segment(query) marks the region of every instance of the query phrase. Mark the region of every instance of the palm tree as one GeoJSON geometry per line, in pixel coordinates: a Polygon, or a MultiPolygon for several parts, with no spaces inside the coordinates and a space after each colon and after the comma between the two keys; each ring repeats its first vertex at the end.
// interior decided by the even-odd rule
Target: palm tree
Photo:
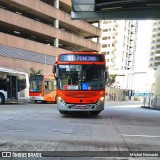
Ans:
{"type": "Polygon", "coordinates": [[[32,68],[30,68],[30,77],[36,75],[42,75],[43,74],[42,70],[36,70],[32,68]]]}

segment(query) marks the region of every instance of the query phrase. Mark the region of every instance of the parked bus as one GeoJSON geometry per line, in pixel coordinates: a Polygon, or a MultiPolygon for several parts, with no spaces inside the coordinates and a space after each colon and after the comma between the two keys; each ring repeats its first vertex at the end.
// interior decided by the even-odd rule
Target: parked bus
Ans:
{"type": "Polygon", "coordinates": [[[54,76],[37,75],[35,75],[30,77],[30,86],[29,93],[31,102],[32,101],[36,101],[34,102],[40,101],[45,103],[46,102],[52,102],[56,103],[56,81],[54,77],[54,76]]]}
{"type": "Polygon", "coordinates": [[[69,110],[70,111],[88,111],[93,115],[98,115],[103,109],[104,111],[105,88],[105,83],[107,76],[108,71],[107,73],[105,66],[105,59],[104,55],[93,52],[75,52],[71,53],[66,53],[58,55],[57,60],[53,68],[53,72],[56,78],[57,82],[57,107],[60,113],[63,114],[67,114],[69,110]]]}
{"type": "Polygon", "coordinates": [[[0,104],[4,104],[6,102],[13,102],[28,101],[29,99],[29,78],[27,73],[15,71],[15,70],[8,69],[0,67],[0,104]]]}

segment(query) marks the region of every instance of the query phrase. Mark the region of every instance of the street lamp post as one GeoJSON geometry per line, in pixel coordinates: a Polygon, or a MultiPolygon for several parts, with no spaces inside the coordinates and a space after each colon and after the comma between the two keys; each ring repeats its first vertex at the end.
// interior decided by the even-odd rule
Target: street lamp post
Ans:
{"type": "Polygon", "coordinates": [[[45,65],[44,74],[46,74],[46,52],[45,55],[45,65]]]}
{"type": "Polygon", "coordinates": [[[44,74],[46,74],[46,70],[47,58],[47,54],[48,56],[47,51],[48,47],[46,47],[50,45],[51,44],[47,44],[45,45],[45,49],[44,62],[45,62],[44,67],[44,74]]]}

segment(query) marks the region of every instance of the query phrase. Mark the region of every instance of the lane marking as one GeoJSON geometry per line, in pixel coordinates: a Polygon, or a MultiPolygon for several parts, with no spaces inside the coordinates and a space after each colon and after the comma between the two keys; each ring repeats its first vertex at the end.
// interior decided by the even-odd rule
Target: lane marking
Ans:
{"type": "Polygon", "coordinates": [[[135,135],[123,134],[118,134],[121,136],[136,137],[144,137],[149,138],[147,137],[152,138],[160,138],[160,136],[156,136],[148,135],[135,135]]]}

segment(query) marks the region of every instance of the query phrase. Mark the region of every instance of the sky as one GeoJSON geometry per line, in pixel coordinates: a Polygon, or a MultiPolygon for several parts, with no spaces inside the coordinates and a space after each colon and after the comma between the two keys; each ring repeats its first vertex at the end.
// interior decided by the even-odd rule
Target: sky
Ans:
{"type": "Polygon", "coordinates": [[[152,24],[152,21],[150,20],[140,20],[138,23],[138,27],[137,44],[136,50],[135,63],[135,70],[147,70],[149,65],[149,59],[151,43],[152,24]]]}
{"type": "Polygon", "coordinates": [[[136,48],[135,65],[135,71],[138,73],[134,74],[133,83],[133,89],[138,92],[152,92],[152,86],[151,88],[153,81],[154,83],[154,71],[148,68],[149,64],[150,52],[151,45],[152,27],[152,21],[150,20],[142,20],[138,22],[138,27],[137,44],[136,48]],[[143,73],[140,74],[140,72],[146,72],[147,70],[147,74],[143,73]]]}

